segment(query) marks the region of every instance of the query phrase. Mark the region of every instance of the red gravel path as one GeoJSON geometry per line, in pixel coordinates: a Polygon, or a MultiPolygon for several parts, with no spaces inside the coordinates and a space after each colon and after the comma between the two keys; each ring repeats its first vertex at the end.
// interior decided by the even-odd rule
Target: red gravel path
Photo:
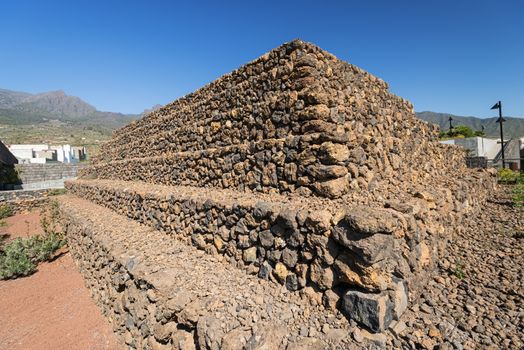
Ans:
{"type": "MultiPolygon", "coordinates": [[[[120,349],[118,342],[108,323],[92,300],[80,274],[69,253],[52,262],[40,264],[36,273],[28,277],[5,281],[0,281],[0,349],[18,350],[89,350],[120,349]]],[[[26,227],[36,228],[39,221],[39,215],[29,214],[20,214],[7,220],[12,226],[0,230],[4,233],[8,232],[11,238],[21,235],[25,236],[26,227]],[[28,220],[29,224],[24,221],[28,220]]]]}

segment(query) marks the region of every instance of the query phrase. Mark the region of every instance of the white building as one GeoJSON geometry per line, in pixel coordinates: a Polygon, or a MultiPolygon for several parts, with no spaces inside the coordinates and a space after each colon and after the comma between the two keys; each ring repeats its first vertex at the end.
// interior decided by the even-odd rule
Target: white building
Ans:
{"type": "MultiPolygon", "coordinates": [[[[440,143],[460,146],[468,150],[468,157],[475,158],[482,157],[486,159],[489,165],[496,166],[502,166],[501,147],[500,139],[495,139],[480,137],[472,137],[468,138],[459,138],[442,141],[440,143]]],[[[517,138],[513,139],[505,139],[504,142],[505,165],[515,170],[524,167],[524,163],[522,161],[524,154],[524,138],[517,138]]]]}
{"type": "Polygon", "coordinates": [[[494,159],[500,151],[500,139],[493,139],[481,137],[472,137],[468,138],[458,138],[449,140],[441,141],[441,143],[461,146],[470,151],[469,156],[474,157],[485,157],[488,159],[494,159]]]}
{"type": "MultiPolygon", "coordinates": [[[[73,147],[69,145],[50,146],[46,144],[17,144],[8,146],[8,148],[11,152],[19,161],[19,163],[23,163],[42,164],[55,161],[65,163],[78,163],[81,159],[78,158],[79,153],[74,151],[73,147]]],[[[84,153],[85,155],[85,148],[84,153]]]]}

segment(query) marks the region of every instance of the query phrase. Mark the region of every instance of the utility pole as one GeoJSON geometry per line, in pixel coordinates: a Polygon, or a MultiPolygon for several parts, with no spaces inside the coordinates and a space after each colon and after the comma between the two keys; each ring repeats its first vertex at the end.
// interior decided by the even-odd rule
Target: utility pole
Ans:
{"type": "Polygon", "coordinates": [[[448,120],[449,122],[449,130],[451,131],[453,129],[453,125],[452,124],[453,118],[450,116],[448,120]]]}
{"type": "Polygon", "coordinates": [[[496,122],[498,122],[500,126],[501,147],[502,163],[503,170],[505,167],[505,160],[504,147],[503,128],[503,124],[506,120],[502,117],[502,107],[501,101],[499,101],[490,109],[498,109],[499,113],[499,117],[496,122]]]}

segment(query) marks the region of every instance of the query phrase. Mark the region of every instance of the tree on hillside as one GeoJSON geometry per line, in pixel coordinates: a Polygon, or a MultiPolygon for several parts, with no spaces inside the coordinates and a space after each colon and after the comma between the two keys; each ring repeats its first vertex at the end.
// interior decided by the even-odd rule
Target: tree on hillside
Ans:
{"type": "Polygon", "coordinates": [[[464,138],[478,136],[482,136],[479,134],[483,134],[484,133],[478,131],[474,132],[470,127],[463,125],[459,125],[447,131],[443,132],[441,132],[440,137],[443,138],[464,138]]]}

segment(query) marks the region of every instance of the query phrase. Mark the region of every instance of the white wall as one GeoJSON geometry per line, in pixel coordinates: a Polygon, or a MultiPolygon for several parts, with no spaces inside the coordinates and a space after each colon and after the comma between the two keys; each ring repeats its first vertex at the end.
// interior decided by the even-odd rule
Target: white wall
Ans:
{"type": "Polygon", "coordinates": [[[16,157],[24,163],[26,162],[33,163],[45,163],[45,158],[37,158],[35,152],[49,150],[56,150],[57,156],[57,161],[65,163],[77,163],[79,160],[74,157],[73,149],[69,144],[58,146],[50,146],[43,144],[30,144],[24,145],[20,144],[16,144],[8,147],[11,152],[16,157]]]}
{"type": "Polygon", "coordinates": [[[31,158],[29,161],[29,163],[34,164],[45,164],[46,162],[46,158],[31,158]]]}
{"type": "Polygon", "coordinates": [[[471,150],[471,156],[477,156],[486,157],[489,159],[493,159],[497,155],[500,150],[500,144],[498,143],[499,139],[494,139],[479,137],[473,137],[469,138],[460,138],[449,140],[442,141],[440,143],[460,146],[465,148],[471,150]]]}
{"type": "Polygon", "coordinates": [[[8,148],[11,150],[29,150],[40,151],[49,149],[49,146],[46,144],[13,144],[15,145],[10,145],[8,148]]]}
{"type": "Polygon", "coordinates": [[[64,145],[58,146],[53,146],[49,147],[57,151],[57,161],[65,163],[76,163],[79,161],[74,157],[74,153],[72,147],[68,144],[64,145]]]}
{"type": "Polygon", "coordinates": [[[60,146],[51,146],[50,148],[54,150],[56,150],[57,154],[57,161],[60,162],[64,162],[65,157],[63,148],[60,146]]]}
{"type": "Polygon", "coordinates": [[[29,159],[33,158],[33,153],[32,149],[13,149],[9,148],[9,149],[13,155],[17,158],[22,159],[29,159]]]}

